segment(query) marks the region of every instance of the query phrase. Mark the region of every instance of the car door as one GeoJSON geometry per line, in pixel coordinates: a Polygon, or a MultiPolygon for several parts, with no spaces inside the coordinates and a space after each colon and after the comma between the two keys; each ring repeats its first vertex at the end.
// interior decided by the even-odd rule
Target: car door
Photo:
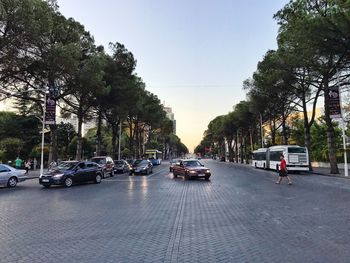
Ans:
{"type": "Polygon", "coordinates": [[[96,174],[96,170],[97,166],[96,167],[94,163],[87,163],[86,166],[86,170],[85,168],[86,174],[84,176],[84,181],[91,181],[95,179],[96,174]]]}
{"type": "Polygon", "coordinates": [[[181,160],[178,166],[177,165],[178,172],[177,173],[181,175],[185,175],[185,171],[184,162],[182,161],[181,160]]]}
{"type": "Polygon", "coordinates": [[[76,169],[75,173],[73,177],[74,182],[84,182],[86,179],[86,164],[84,162],[80,162],[76,167],[76,169]]]}
{"type": "Polygon", "coordinates": [[[11,173],[9,172],[11,172],[7,167],[0,164],[0,184],[7,184],[9,177],[10,179],[11,173]]]}

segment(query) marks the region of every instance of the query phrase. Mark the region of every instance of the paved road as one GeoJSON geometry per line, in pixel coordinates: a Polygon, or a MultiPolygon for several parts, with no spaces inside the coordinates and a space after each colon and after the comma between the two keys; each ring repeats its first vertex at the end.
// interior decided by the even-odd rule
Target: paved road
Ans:
{"type": "Polygon", "coordinates": [[[131,177],[124,175],[106,179],[99,185],[91,184],[81,185],[70,188],[56,187],[45,189],[39,186],[36,179],[19,184],[15,189],[0,188],[0,262],[262,262],[349,262],[350,254],[350,180],[313,175],[293,175],[294,185],[274,185],[276,174],[270,171],[257,170],[243,165],[206,160],[202,162],[213,170],[212,181],[173,179],[165,164],[157,168],[153,174],[147,177],[143,176],[131,177]]]}

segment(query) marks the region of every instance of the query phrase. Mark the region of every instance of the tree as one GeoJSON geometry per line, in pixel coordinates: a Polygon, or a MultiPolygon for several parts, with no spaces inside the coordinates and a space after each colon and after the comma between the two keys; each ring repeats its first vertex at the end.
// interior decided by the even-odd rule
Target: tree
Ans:
{"type": "Polygon", "coordinates": [[[331,173],[339,173],[336,157],[336,139],[335,132],[330,115],[328,100],[328,94],[331,87],[335,85],[341,86],[346,84],[346,80],[349,75],[349,48],[350,39],[349,34],[350,30],[349,17],[349,7],[347,1],[329,0],[299,0],[292,1],[276,14],[280,27],[279,38],[283,45],[296,52],[302,50],[304,59],[316,74],[321,78],[316,80],[315,86],[324,93],[325,120],[327,127],[327,131],[329,159],[331,166],[331,173]]]}

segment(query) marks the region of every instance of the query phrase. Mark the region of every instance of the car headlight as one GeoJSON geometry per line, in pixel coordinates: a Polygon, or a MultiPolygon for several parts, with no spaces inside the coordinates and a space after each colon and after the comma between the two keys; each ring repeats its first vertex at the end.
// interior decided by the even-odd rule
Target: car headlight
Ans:
{"type": "Polygon", "coordinates": [[[58,179],[62,178],[64,174],[57,174],[53,176],[54,179],[58,179]]]}
{"type": "Polygon", "coordinates": [[[194,174],[198,173],[195,171],[189,171],[189,173],[194,174]]]}
{"type": "Polygon", "coordinates": [[[204,172],[206,173],[210,173],[210,170],[208,169],[204,172]]]}

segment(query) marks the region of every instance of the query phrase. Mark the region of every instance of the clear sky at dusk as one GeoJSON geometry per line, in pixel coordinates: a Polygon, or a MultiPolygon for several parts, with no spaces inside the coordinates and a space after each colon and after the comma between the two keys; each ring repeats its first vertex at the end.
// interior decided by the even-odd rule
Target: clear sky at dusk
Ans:
{"type": "Polygon", "coordinates": [[[97,44],[103,44],[107,50],[109,42],[119,42],[125,45],[128,50],[132,52],[137,60],[136,72],[145,82],[148,90],[157,95],[166,106],[172,107],[177,121],[177,134],[191,151],[198,145],[209,122],[217,116],[228,113],[236,103],[245,99],[245,94],[242,88],[243,81],[252,76],[257,64],[263,57],[267,50],[276,48],[277,24],[273,18],[274,14],[286,4],[288,0],[137,0],[58,0],[61,13],[67,17],[72,17],[84,25],[86,29],[93,35],[97,44]]]}

